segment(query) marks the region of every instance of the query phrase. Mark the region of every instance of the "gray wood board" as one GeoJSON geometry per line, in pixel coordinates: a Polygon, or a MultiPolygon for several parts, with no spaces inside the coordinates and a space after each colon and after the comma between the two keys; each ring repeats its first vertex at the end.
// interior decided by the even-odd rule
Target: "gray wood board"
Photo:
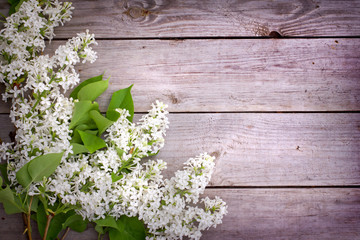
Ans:
{"type": "MultiPolygon", "coordinates": [[[[201,153],[206,152],[216,157],[216,168],[211,181],[211,186],[325,186],[360,185],[360,114],[356,113],[290,114],[222,113],[224,114],[169,114],[170,128],[167,133],[165,146],[155,158],[162,159],[168,163],[168,169],[163,173],[167,177],[171,177],[174,171],[181,169],[184,161],[201,153]]],[[[8,133],[11,125],[6,115],[0,115],[0,123],[4,126],[0,129],[1,137],[8,142],[8,133]]],[[[140,114],[136,114],[135,120],[140,118],[140,114]]]]}
{"type": "MultiPolygon", "coordinates": [[[[162,0],[149,0],[129,1],[125,0],[109,1],[93,1],[73,0],[74,11],[72,21],[68,22],[65,27],[57,28],[56,34],[58,38],[67,38],[83,30],[88,29],[99,37],[103,38],[176,37],[194,37],[267,36],[274,30],[284,36],[360,36],[360,2],[355,0],[334,1],[328,0],[318,0],[266,1],[206,0],[208,1],[185,0],[166,1],[162,0]]],[[[0,8],[2,13],[7,13],[9,6],[5,0],[1,0],[0,8]]]]}
{"type": "MultiPolygon", "coordinates": [[[[213,240],[222,239],[226,240],[251,239],[341,239],[348,240],[358,239],[360,235],[360,189],[347,188],[345,189],[334,188],[316,189],[308,188],[310,189],[207,189],[204,194],[211,197],[219,196],[228,203],[228,213],[224,218],[222,224],[203,232],[203,236],[201,239],[213,240]]],[[[22,233],[24,228],[21,215],[6,215],[1,207],[0,214],[1,220],[0,231],[5,239],[26,239],[22,233]]],[[[90,225],[88,230],[80,234],[71,231],[66,239],[71,240],[97,240],[97,234],[90,225]]],[[[33,231],[37,231],[36,224],[33,231]]]]}
{"type": "MultiPolygon", "coordinates": [[[[169,110],[173,112],[244,111],[360,111],[360,52],[353,50],[360,48],[360,42],[356,39],[286,39],[281,40],[263,39],[239,39],[223,40],[186,40],[182,41],[166,40],[147,41],[143,40],[129,40],[99,41],[99,45],[94,47],[98,54],[98,60],[93,64],[87,63],[78,67],[82,80],[101,74],[105,71],[105,77],[111,76],[109,89],[99,100],[102,110],[108,104],[112,92],[130,85],[134,83],[133,92],[136,111],[143,112],[147,110],[151,103],[158,99],[169,105],[169,110]]],[[[53,53],[55,49],[62,41],[53,41],[46,53],[53,53]]],[[[8,108],[3,102],[0,106],[0,113],[8,112],[8,108]]]]}

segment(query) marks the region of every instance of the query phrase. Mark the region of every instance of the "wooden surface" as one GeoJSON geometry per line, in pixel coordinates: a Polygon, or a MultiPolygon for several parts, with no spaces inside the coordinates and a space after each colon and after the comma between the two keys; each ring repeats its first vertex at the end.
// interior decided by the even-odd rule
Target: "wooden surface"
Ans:
{"type": "MultiPolygon", "coordinates": [[[[212,197],[221,195],[222,198],[229,203],[229,214],[224,217],[223,224],[204,232],[202,239],[300,239],[304,240],[313,239],[331,239],[352,240],[360,238],[359,231],[360,211],[359,207],[360,197],[360,189],[356,188],[320,188],[288,189],[284,188],[278,189],[258,189],[207,189],[205,195],[212,197]]],[[[6,215],[0,211],[2,233],[9,239],[26,239],[18,229],[22,229],[23,225],[19,219],[22,215],[6,215]]],[[[81,234],[71,231],[66,239],[76,239],[97,240],[97,235],[92,226],[89,225],[89,229],[85,232],[81,234]]]]}
{"type": "MultiPolygon", "coordinates": [[[[208,0],[204,1],[192,0],[120,0],[106,1],[76,0],[73,5],[76,9],[71,22],[67,23],[66,27],[57,30],[57,37],[67,38],[79,31],[87,28],[101,38],[122,38],[195,37],[268,36],[272,30],[277,32],[284,36],[360,36],[360,28],[359,24],[360,18],[360,2],[356,0],[294,0],[290,1],[284,0],[269,1],[265,0],[244,1],[232,0],[208,0]]],[[[0,6],[4,13],[8,7],[3,0],[0,6]]]]}
{"type": "MultiPolygon", "coordinates": [[[[224,114],[170,114],[170,128],[167,134],[165,146],[155,158],[168,161],[168,168],[164,175],[171,177],[173,172],[181,168],[184,161],[203,152],[207,152],[216,157],[216,168],[211,181],[211,186],[234,186],[238,187],[247,186],[317,186],[360,185],[360,150],[359,146],[360,138],[360,113],[297,114],[247,113],[228,113],[224,114]]],[[[0,132],[3,137],[12,126],[6,115],[1,115],[0,120],[4,125],[0,132]]],[[[135,120],[140,118],[140,114],[136,114],[135,120]]]]}
{"type": "MultiPolygon", "coordinates": [[[[360,41],[356,39],[347,39],[331,38],[329,39],[243,39],[181,40],[101,40],[95,48],[98,53],[98,60],[93,64],[79,65],[79,69],[82,79],[86,79],[104,72],[106,77],[111,76],[109,89],[100,99],[100,103],[105,111],[112,93],[117,89],[126,87],[134,83],[133,92],[136,110],[142,112],[147,111],[151,102],[158,99],[168,103],[170,112],[250,111],[360,111],[360,86],[359,82],[360,70],[360,51],[353,51],[360,48],[360,41]]],[[[46,52],[51,54],[56,47],[65,41],[53,41],[46,52]]],[[[2,102],[0,112],[8,112],[9,107],[2,102]]]]}
{"type": "MultiPolygon", "coordinates": [[[[100,102],[103,110],[114,90],[134,84],[133,91],[137,120],[156,98],[168,103],[170,112],[170,124],[164,148],[157,157],[169,162],[165,175],[169,177],[179,168],[186,159],[205,151],[216,156],[216,169],[205,195],[222,197],[229,204],[229,214],[225,217],[222,225],[204,232],[204,239],[360,239],[360,50],[360,1],[328,1],[322,0],[284,1],[224,1],[220,0],[198,1],[192,0],[174,1],[156,0],[82,1],[74,1],[75,8],[72,21],[56,30],[57,37],[47,50],[49,54],[66,39],[88,28],[100,39],[96,48],[99,57],[96,63],[78,66],[82,80],[106,71],[105,76],[111,76],[111,86],[100,102]],[[274,31],[287,38],[274,39],[265,37],[274,31]]],[[[0,210],[0,239],[25,239],[21,234],[23,226],[20,215],[7,216],[0,210]]],[[[11,125],[8,119],[8,105],[1,103],[0,108],[0,138],[7,140],[11,125]]],[[[91,225],[85,234],[70,233],[67,239],[98,239],[91,225]]],[[[6,12],[8,7],[5,0],[0,0],[0,12],[6,12]]]]}

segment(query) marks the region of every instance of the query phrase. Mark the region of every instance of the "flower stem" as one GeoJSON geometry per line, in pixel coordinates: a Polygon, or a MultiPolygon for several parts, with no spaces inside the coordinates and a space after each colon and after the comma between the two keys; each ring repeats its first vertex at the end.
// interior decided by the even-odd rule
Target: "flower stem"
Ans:
{"type": "Polygon", "coordinates": [[[70,229],[68,226],[66,229],[66,231],[62,237],[61,240],[64,240],[66,237],[70,229]]]}
{"type": "Polygon", "coordinates": [[[23,235],[26,235],[24,234],[28,231],[27,224],[27,217],[25,216],[27,216],[24,211],[22,214],[24,225],[25,231],[24,229],[23,235]]]}
{"type": "Polygon", "coordinates": [[[43,240],[46,240],[47,235],[51,220],[52,220],[53,216],[54,215],[50,214],[47,216],[47,221],[45,230],[43,240]]]}
{"type": "Polygon", "coordinates": [[[27,225],[27,229],[28,237],[29,240],[32,240],[31,227],[30,216],[31,218],[31,207],[33,199],[33,196],[31,196],[28,209],[27,218],[27,222],[26,220],[27,225]]]}

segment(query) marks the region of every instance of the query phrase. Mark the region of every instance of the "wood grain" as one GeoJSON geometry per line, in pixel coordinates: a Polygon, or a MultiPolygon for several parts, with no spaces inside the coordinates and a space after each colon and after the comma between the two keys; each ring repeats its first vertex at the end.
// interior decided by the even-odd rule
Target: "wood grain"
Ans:
{"type": "MultiPolygon", "coordinates": [[[[360,110],[360,44],[360,1],[352,0],[337,1],[329,0],[256,1],[216,0],[199,1],[193,0],[115,0],[111,1],[89,0],[73,0],[75,8],[72,21],[56,29],[56,38],[46,51],[50,53],[66,39],[88,29],[101,39],[95,48],[99,57],[95,64],[86,64],[78,67],[82,80],[105,72],[106,77],[111,76],[111,84],[106,94],[98,100],[104,111],[113,91],[134,84],[133,92],[137,120],[149,107],[150,103],[158,99],[169,105],[170,128],[167,133],[165,146],[156,158],[163,159],[168,162],[168,170],[164,172],[165,177],[171,177],[187,159],[205,151],[216,157],[216,168],[206,194],[212,197],[218,195],[228,203],[229,213],[219,227],[205,231],[202,239],[304,239],[360,239],[360,113],[351,113],[360,110]],[[289,38],[272,39],[258,38],[270,35],[289,38]]],[[[22,218],[18,215],[6,215],[0,206],[0,239],[24,239],[22,218]]],[[[9,104],[0,103],[0,139],[9,141],[8,133],[13,129],[8,118],[9,104]]],[[[89,240],[98,238],[92,226],[83,234],[71,232],[67,239],[89,240]]],[[[6,0],[0,0],[0,12],[6,13],[9,7],[6,0]]],[[[41,238],[35,233],[34,240],[41,238]]]]}
{"type": "MultiPolygon", "coordinates": [[[[329,0],[295,0],[289,1],[279,0],[270,2],[265,0],[260,1],[212,0],[203,1],[189,0],[176,0],[172,1],[158,0],[121,0],[107,1],[73,0],[74,11],[72,21],[66,24],[66,27],[56,29],[57,38],[68,38],[85,29],[89,29],[101,38],[178,37],[193,37],[268,36],[272,31],[276,31],[283,36],[360,36],[360,2],[355,0],[345,0],[341,1],[329,0]]],[[[5,0],[1,0],[0,11],[6,13],[9,7],[5,0]]]]}
{"type": "MultiPolygon", "coordinates": [[[[168,170],[163,174],[167,177],[171,177],[174,171],[181,169],[183,164],[186,160],[203,152],[207,152],[216,157],[216,167],[210,185],[215,186],[321,186],[360,185],[360,114],[267,114],[244,114],[228,113],[226,114],[169,114],[170,128],[167,133],[165,146],[155,158],[165,160],[168,164],[168,170]]],[[[10,124],[5,115],[0,115],[0,121],[4,125],[0,130],[1,138],[8,140],[7,135],[10,128],[10,124]]],[[[135,119],[139,119],[141,115],[136,115],[135,119]]]]}
{"type": "MultiPolygon", "coordinates": [[[[105,76],[111,76],[109,89],[99,100],[102,109],[105,110],[113,91],[134,84],[133,93],[136,111],[141,112],[147,111],[150,103],[158,99],[168,104],[170,112],[267,111],[360,111],[360,52],[353,50],[360,48],[360,42],[356,39],[261,39],[255,40],[251,39],[229,40],[221,40],[200,40],[168,41],[162,40],[146,41],[142,40],[110,41],[99,41],[99,45],[95,47],[98,54],[98,60],[93,64],[78,65],[81,79],[86,79],[100,74],[106,71],[105,76]]],[[[57,46],[63,42],[53,41],[47,52],[52,53],[57,46]]],[[[8,106],[0,105],[0,113],[8,112],[8,106]]]]}
{"type": "MultiPolygon", "coordinates": [[[[332,189],[308,189],[207,189],[205,194],[211,197],[219,196],[227,202],[229,214],[225,216],[221,225],[203,232],[203,237],[200,239],[213,240],[222,239],[226,240],[251,239],[298,239],[302,240],[309,239],[338,239],[351,240],[360,238],[360,189],[340,189],[336,188],[332,189]]],[[[10,239],[25,239],[21,234],[23,230],[21,216],[17,215],[6,216],[1,208],[0,213],[0,232],[10,239]]],[[[67,238],[69,240],[97,240],[97,234],[91,226],[85,233],[79,234],[71,231],[67,238]]]]}
{"type": "Polygon", "coordinates": [[[227,190],[219,189],[215,190],[210,190],[206,193],[211,196],[219,195],[229,204],[229,214],[224,218],[223,223],[216,228],[204,233],[203,239],[286,239],[358,239],[360,235],[360,193],[359,189],[225,189],[227,190]]]}

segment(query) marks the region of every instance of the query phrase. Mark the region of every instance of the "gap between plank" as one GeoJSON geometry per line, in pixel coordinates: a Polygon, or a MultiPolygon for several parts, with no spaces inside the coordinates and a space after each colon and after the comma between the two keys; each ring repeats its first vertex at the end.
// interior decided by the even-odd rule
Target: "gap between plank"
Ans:
{"type": "MultiPolygon", "coordinates": [[[[360,111],[205,111],[201,112],[169,112],[169,114],[275,114],[273,113],[282,114],[336,114],[334,113],[343,114],[356,114],[360,113],[360,111]]],[[[134,114],[146,114],[149,112],[134,112],[134,114]]],[[[2,112],[0,115],[9,115],[9,113],[2,112]]],[[[105,114],[105,111],[100,113],[105,114]]]]}
{"type": "MultiPolygon", "coordinates": [[[[308,114],[306,113],[313,114],[317,114],[321,113],[321,114],[348,113],[360,113],[358,110],[354,111],[350,110],[352,111],[213,111],[193,112],[168,112],[171,114],[228,114],[235,114],[239,113],[246,114],[272,114],[276,113],[283,114],[308,114]]],[[[134,113],[141,114],[148,113],[146,112],[136,112],[134,113]]]]}
{"type": "Polygon", "coordinates": [[[322,188],[331,188],[335,189],[342,188],[352,188],[356,189],[360,188],[360,185],[325,185],[311,186],[301,185],[297,186],[289,185],[283,185],[275,186],[277,185],[273,186],[207,186],[206,189],[295,189],[322,188]]]}
{"type": "MultiPolygon", "coordinates": [[[[266,36],[250,37],[252,36],[217,36],[193,37],[187,36],[189,37],[132,37],[110,38],[95,38],[96,40],[100,40],[102,41],[107,40],[111,41],[116,40],[175,40],[173,41],[180,40],[213,40],[220,39],[218,40],[231,39],[334,39],[332,38],[341,39],[345,39],[343,38],[351,39],[355,39],[360,38],[360,34],[359,36],[282,36],[278,38],[277,38],[266,36]]],[[[54,41],[66,41],[69,39],[67,38],[55,38],[51,40],[54,41]]],[[[50,41],[48,40],[46,39],[46,41],[50,41]]]]}

